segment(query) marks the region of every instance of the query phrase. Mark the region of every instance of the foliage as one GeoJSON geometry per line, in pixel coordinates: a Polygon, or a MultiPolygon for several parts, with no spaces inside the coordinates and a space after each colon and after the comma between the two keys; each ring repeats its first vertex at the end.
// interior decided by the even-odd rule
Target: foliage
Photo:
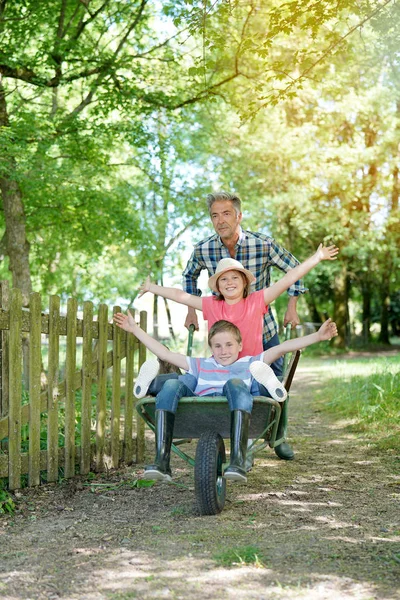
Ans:
{"type": "Polygon", "coordinates": [[[13,515],[15,511],[16,507],[14,502],[10,494],[3,488],[3,483],[0,479],[0,514],[8,514],[13,515]]]}
{"type": "MultiPolygon", "coordinates": [[[[377,307],[396,289],[398,222],[394,208],[398,139],[398,40],[396,3],[340,2],[300,0],[293,2],[212,2],[176,0],[160,3],[131,0],[44,2],[28,0],[23,3],[2,2],[0,8],[0,95],[3,103],[0,120],[0,178],[16,183],[23,199],[33,289],[114,303],[122,298],[132,304],[144,272],[151,272],[154,279],[162,282],[164,275],[183,269],[181,254],[187,231],[195,239],[210,231],[203,201],[199,201],[212,186],[238,190],[245,200],[245,225],[271,233],[300,259],[308,255],[321,239],[333,238],[342,248],[341,269],[323,266],[307,278],[315,300],[306,307],[312,313],[332,312],[343,300],[337,293],[337,282],[343,280],[363,299],[374,286],[383,292],[370,298],[377,307]]],[[[0,264],[0,278],[8,277],[8,260],[0,264]]],[[[0,212],[0,225],[6,234],[4,216],[0,212]]]]}
{"type": "Polygon", "coordinates": [[[353,431],[365,434],[369,442],[383,450],[398,451],[400,438],[400,360],[398,356],[390,359],[375,359],[374,364],[374,371],[371,375],[371,361],[353,361],[344,365],[342,361],[337,363],[335,369],[341,371],[341,377],[332,377],[323,391],[317,393],[317,398],[322,409],[333,413],[339,418],[345,418],[351,421],[349,428],[353,431]],[[353,369],[357,369],[357,374],[352,374],[353,369]]]}
{"type": "MultiPolygon", "coordinates": [[[[75,392],[75,444],[80,446],[81,440],[81,426],[82,404],[82,390],[80,389],[75,392]]],[[[58,447],[64,447],[65,443],[65,436],[64,432],[65,420],[65,402],[60,402],[58,414],[58,419],[59,423],[58,430],[58,447]]],[[[47,437],[48,433],[47,426],[47,413],[42,413],[40,421],[40,450],[47,450],[47,437]]],[[[24,424],[21,429],[21,452],[28,452],[29,448],[29,424],[24,424]]],[[[91,413],[91,422],[94,423],[96,419],[97,386],[93,384],[91,398],[92,402],[91,413]]],[[[110,413],[111,407],[112,388],[107,385],[106,396],[107,415],[110,413]]],[[[29,403],[29,393],[24,391],[23,404],[29,403]]],[[[91,442],[95,443],[95,431],[91,429],[91,442]]]]}

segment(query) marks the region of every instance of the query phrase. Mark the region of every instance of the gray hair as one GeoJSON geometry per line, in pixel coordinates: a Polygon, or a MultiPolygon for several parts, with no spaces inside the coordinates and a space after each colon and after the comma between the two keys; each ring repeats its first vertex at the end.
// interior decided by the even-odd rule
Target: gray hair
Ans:
{"type": "Polygon", "coordinates": [[[207,195],[207,205],[210,213],[211,213],[211,209],[214,202],[219,201],[228,201],[232,202],[232,204],[237,214],[241,213],[241,200],[238,195],[235,195],[227,192],[221,191],[220,191],[207,195]]]}

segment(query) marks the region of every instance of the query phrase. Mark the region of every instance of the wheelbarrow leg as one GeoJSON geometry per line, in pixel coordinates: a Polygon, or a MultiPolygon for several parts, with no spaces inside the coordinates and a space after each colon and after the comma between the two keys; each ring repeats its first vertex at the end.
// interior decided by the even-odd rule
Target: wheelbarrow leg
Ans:
{"type": "Polygon", "coordinates": [[[166,481],[171,481],[170,457],[171,453],[171,448],[173,437],[173,432],[175,417],[174,413],[164,410],[155,410],[155,431],[156,455],[154,465],[145,466],[144,479],[148,479],[166,481]]]}
{"type": "MultiPolygon", "coordinates": [[[[287,433],[288,413],[288,407],[289,395],[283,404],[282,402],[281,414],[276,436],[277,439],[286,438],[287,433]]],[[[294,459],[295,454],[291,446],[287,442],[283,442],[274,448],[276,455],[280,458],[284,460],[290,460],[294,459]]]]}
{"type": "Polygon", "coordinates": [[[231,411],[230,440],[231,447],[230,450],[230,463],[224,473],[224,477],[229,480],[245,482],[247,481],[246,472],[246,457],[250,416],[250,414],[244,411],[238,410],[231,411]]]}

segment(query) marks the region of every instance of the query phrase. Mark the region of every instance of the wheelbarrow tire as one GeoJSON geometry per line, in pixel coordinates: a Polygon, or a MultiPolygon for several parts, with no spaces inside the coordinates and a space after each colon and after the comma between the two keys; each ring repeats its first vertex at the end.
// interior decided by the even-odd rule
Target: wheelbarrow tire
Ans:
{"type": "Polygon", "coordinates": [[[225,448],[224,442],[221,436],[215,432],[209,431],[202,434],[199,440],[196,451],[194,472],[195,484],[195,494],[200,514],[203,515],[214,515],[220,513],[223,509],[225,504],[226,490],[226,480],[223,476],[223,465],[226,461],[225,448]]]}

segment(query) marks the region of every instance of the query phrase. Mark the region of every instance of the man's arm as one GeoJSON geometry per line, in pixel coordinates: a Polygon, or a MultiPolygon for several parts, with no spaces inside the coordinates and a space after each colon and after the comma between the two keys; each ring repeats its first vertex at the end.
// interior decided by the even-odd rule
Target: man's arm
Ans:
{"type": "Polygon", "coordinates": [[[135,322],[132,315],[129,310],[127,315],[120,313],[116,313],[113,318],[117,326],[126,331],[133,334],[140,341],[154,354],[160,359],[187,371],[189,366],[185,355],[172,352],[159,342],[153,338],[138,326],[135,322]]]}
{"type": "Polygon", "coordinates": [[[290,323],[293,328],[300,324],[300,320],[297,311],[297,304],[299,296],[289,296],[288,304],[283,323],[284,327],[285,327],[290,323]]]}
{"type": "MultiPolygon", "coordinates": [[[[202,292],[198,289],[197,284],[198,278],[204,267],[199,261],[196,255],[196,250],[194,250],[183,272],[182,286],[184,291],[189,294],[200,297],[202,292]]],[[[189,307],[185,323],[185,327],[189,329],[190,325],[194,325],[195,329],[199,331],[199,325],[197,315],[194,308],[189,307]]]]}
{"type": "Polygon", "coordinates": [[[265,351],[263,355],[263,361],[268,364],[271,364],[281,357],[289,352],[300,350],[308,346],[325,340],[329,340],[333,337],[337,336],[337,326],[330,318],[325,321],[317,332],[309,335],[296,338],[286,341],[265,351]]]}

